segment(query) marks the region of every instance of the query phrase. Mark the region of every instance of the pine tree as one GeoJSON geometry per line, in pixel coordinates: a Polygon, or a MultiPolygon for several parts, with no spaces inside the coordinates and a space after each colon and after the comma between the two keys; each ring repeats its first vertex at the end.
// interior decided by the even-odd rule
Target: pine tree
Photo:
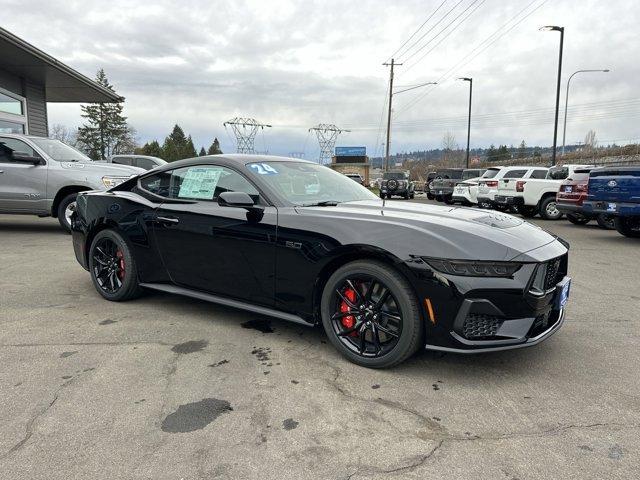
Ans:
{"type": "Polygon", "coordinates": [[[160,158],[164,158],[162,148],[159,144],[157,140],[152,141],[144,144],[144,145],[140,150],[141,154],[144,155],[152,156],[160,158]]]}
{"type": "Polygon", "coordinates": [[[182,128],[176,124],[173,129],[170,135],[166,137],[162,147],[163,157],[167,162],[175,161],[186,157],[182,156],[186,149],[187,143],[187,139],[182,128]]]}
{"type": "Polygon", "coordinates": [[[181,158],[192,158],[197,156],[197,154],[191,135],[189,135],[185,144],[184,148],[181,153],[181,158]]]}
{"type": "Polygon", "coordinates": [[[220,145],[218,140],[216,136],[211,146],[209,148],[207,152],[208,155],[212,155],[221,154],[223,153],[220,148],[220,145]]]}
{"type": "Polygon", "coordinates": [[[199,156],[206,156],[207,154],[206,149],[205,151],[204,147],[201,147],[200,151],[199,152],[199,156]]]}
{"type": "Polygon", "coordinates": [[[523,139],[519,146],[517,154],[518,159],[519,158],[526,158],[526,144],[524,140],[523,139]]]}
{"type": "MultiPolygon", "coordinates": [[[[123,145],[131,146],[134,141],[131,129],[127,124],[126,118],[123,114],[123,102],[117,103],[95,103],[81,106],[82,116],[88,121],[78,128],[77,139],[79,145],[93,160],[104,159],[112,154],[123,145]]],[[[109,83],[104,70],[100,69],[96,76],[96,82],[112,91],[116,92],[109,83]]]]}

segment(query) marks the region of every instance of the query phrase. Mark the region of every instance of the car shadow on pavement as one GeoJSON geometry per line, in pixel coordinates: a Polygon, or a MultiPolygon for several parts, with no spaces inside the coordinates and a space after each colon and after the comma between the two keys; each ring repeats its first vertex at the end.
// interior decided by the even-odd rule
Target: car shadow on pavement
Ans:
{"type": "Polygon", "coordinates": [[[22,233],[49,234],[64,235],[68,236],[70,241],[71,238],[69,234],[63,230],[57,221],[55,223],[49,222],[35,223],[3,221],[0,221],[0,233],[22,233]]]}

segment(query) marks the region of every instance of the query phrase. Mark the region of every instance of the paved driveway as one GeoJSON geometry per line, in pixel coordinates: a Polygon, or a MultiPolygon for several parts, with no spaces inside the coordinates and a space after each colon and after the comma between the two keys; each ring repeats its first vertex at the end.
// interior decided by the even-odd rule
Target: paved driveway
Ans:
{"type": "Polygon", "coordinates": [[[75,262],[69,236],[61,233],[55,220],[0,215],[0,479],[175,479],[248,478],[271,479],[459,478],[522,479],[547,478],[636,478],[640,469],[640,243],[593,226],[577,227],[565,222],[539,222],[571,242],[570,273],[574,280],[567,321],[560,332],[543,344],[527,350],[472,356],[423,352],[391,371],[367,370],[346,362],[329,346],[321,329],[307,328],[185,298],[154,293],[124,304],[106,302],[95,292],[88,274],[75,262]]]}

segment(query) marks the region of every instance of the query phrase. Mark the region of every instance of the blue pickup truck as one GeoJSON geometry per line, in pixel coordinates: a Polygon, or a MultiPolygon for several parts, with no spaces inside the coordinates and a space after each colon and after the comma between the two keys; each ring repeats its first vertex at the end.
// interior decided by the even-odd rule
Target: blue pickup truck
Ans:
{"type": "Polygon", "coordinates": [[[595,215],[601,214],[613,215],[615,219],[615,226],[619,233],[628,237],[640,238],[640,164],[639,166],[598,168],[591,171],[589,177],[588,198],[584,203],[584,210],[595,215]]]}

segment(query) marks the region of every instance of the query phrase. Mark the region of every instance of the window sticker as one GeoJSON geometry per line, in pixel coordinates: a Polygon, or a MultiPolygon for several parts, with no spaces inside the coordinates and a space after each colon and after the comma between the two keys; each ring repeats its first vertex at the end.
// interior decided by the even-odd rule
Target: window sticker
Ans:
{"type": "Polygon", "coordinates": [[[191,198],[212,200],[214,196],[214,192],[220,178],[222,171],[221,169],[203,168],[191,168],[186,173],[180,186],[178,198],[191,198]]]}
{"type": "Polygon", "coordinates": [[[257,173],[261,175],[275,175],[279,173],[274,167],[266,163],[255,163],[247,165],[257,173]]]}

